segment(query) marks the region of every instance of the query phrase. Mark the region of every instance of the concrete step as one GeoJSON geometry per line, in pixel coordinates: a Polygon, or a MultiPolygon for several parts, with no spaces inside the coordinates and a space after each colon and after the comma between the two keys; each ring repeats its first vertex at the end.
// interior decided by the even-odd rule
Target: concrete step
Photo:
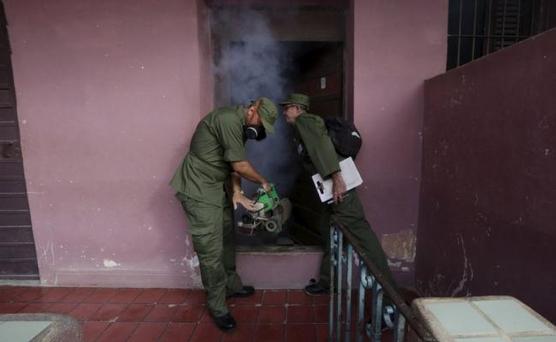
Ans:
{"type": "Polygon", "coordinates": [[[253,286],[258,289],[301,289],[308,284],[310,279],[318,277],[322,252],[320,248],[312,246],[306,246],[284,247],[278,246],[250,247],[240,246],[237,249],[236,265],[237,263],[238,272],[241,276],[244,283],[253,286]]]}

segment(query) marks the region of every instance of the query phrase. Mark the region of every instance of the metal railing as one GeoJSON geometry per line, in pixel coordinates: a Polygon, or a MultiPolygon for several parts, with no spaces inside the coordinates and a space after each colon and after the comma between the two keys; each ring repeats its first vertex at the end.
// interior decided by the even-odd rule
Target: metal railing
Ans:
{"type": "Polygon", "coordinates": [[[396,290],[373,262],[360,252],[362,248],[347,229],[334,223],[330,229],[330,247],[331,260],[329,316],[329,341],[351,341],[353,336],[357,342],[369,339],[375,342],[381,341],[383,322],[394,330],[394,341],[400,342],[404,340],[407,324],[411,327],[414,332],[422,341],[435,342],[436,340],[418,318],[396,290]],[[352,293],[356,291],[358,292],[357,309],[357,322],[352,321],[353,300],[352,293]],[[357,273],[354,273],[354,260],[356,255],[358,259],[358,291],[353,286],[357,279],[357,273]],[[367,292],[371,292],[371,299],[370,308],[367,307],[367,292]],[[385,295],[391,304],[383,306],[385,295]]]}

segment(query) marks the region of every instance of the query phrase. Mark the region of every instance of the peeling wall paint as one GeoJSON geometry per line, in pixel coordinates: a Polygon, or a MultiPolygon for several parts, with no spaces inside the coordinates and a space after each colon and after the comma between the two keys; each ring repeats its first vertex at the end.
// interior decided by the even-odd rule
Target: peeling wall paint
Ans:
{"type": "Polygon", "coordinates": [[[465,295],[470,295],[469,286],[467,283],[473,280],[474,275],[473,268],[469,259],[468,258],[462,234],[458,234],[457,237],[458,245],[461,247],[463,256],[462,275],[457,287],[452,290],[450,295],[453,297],[464,294],[465,295]]]}
{"type": "Polygon", "coordinates": [[[112,260],[106,259],[104,259],[103,262],[104,267],[108,268],[112,268],[117,267],[122,265],[112,260]]]}
{"type": "Polygon", "coordinates": [[[405,261],[410,263],[414,262],[416,250],[416,235],[415,231],[411,230],[405,230],[397,233],[389,234],[382,234],[382,245],[388,258],[405,261]]]}

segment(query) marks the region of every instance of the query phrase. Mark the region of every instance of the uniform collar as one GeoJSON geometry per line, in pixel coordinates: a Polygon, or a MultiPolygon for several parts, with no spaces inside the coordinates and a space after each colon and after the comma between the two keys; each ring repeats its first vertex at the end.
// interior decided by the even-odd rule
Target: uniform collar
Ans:
{"type": "Polygon", "coordinates": [[[304,112],[302,113],[296,118],[294,122],[294,126],[298,124],[298,122],[302,117],[306,116],[307,112],[304,112]]]}
{"type": "Polygon", "coordinates": [[[248,107],[240,106],[242,105],[238,106],[237,105],[236,114],[240,120],[241,124],[244,125],[245,125],[246,119],[245,120],[245,115],[247,108],[248,107]]]}

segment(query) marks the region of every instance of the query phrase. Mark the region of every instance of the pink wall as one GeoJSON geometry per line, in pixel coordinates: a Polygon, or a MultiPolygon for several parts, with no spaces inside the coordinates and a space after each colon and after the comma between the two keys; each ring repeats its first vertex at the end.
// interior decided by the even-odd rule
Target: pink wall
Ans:
{"type": "MultiPolygon", "coordinates": [[[[90,0],[28,1],[4,0],[8,19],[27,184],[42,283],[49,285],[160,286],[199,286],[200,280],[182,212],[167,183],[184,152],[199,117],[210,109],[213,95],[210,74],[209,40],[206,33],[206,12],[202,1],[164,0],[90,0]]],[[[423,80],[443,72],[445,64],[447,0],[406,1],[352,0],[353,36],[353,92],[355,120],[364,135],[365,143],[358,161],[366,181],[361,196],[377,233],[395,235],[406,230],[413,234],[416,229],[421,150],[420,132],[423,107],[423,80]]],[[[272,270],[276,275],[289,268],[277,255],[258,266],[246,255],[240,256],[239,268],[250,281],[256,281],[253,270],[272,270]]],[[[319,258],[312,255],[296,266],[301,278],[316,272],[319,258]]],[[[405,269],[401,276],[412,282],[413,258],[407,257],[397,270],[405,269]]],[[[285,286],[281,276],[276,282],[260,281],[263,287],[285,286]]]]}
{"type": "MultiPolygon", "coordinates": [[[[408,230],[413,234],[406,234],[398,241],[410,243],[407,238],[415,233],[417,227],[421,161],[421,133],[423,109],[424,80],[443,72],[446,64],[446,40],[448,0],[405,1],[353,0],[354,20],[354,119],[363,136],[364,142],[358,163],[366,181],[360,194],[373,228],[379,234],[395,234],[408,230]]],[[[405,271],[397,277],[413,282],[413,253],[401,253],[409,256],[393,270],[405,271]]]]}
{"type": "Polygon", "coordinates": [[[197,1],[168,0],[82,1],[4,0],[9,28],[26,178],[42,283],[63,285],[198,286],[200,281],[186,231],[184,217],[167,183],[183,153],[199,116],[209,109],[211,98],[200,91],[212,88],[205,72],[208,66],[205,47],[198,44],[208,42],[199,29],[197,1]]]}

